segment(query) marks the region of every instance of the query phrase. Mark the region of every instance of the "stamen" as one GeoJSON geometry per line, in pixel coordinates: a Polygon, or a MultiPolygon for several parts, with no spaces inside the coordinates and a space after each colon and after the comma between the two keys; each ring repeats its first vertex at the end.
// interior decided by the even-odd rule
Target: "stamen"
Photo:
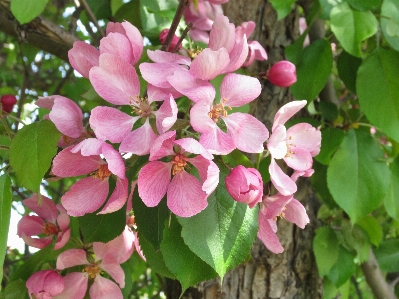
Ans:
{"type": "Polygon", "coordinates": [[[152,112],[151,106],[148,101],[148,99],[149,98],[145,97],[136,96],[136,100],[131,97],[130,98],[130,104],[134,113],[140,116],[144,117],[149,116],[152,112]]]}
{"type": "Polygon", "coordinates": [[[209,117],[216,123],[219,119],[221,116],[226,117],[228,114],[226,108],[229,110],[233,109],[231,107],[227,107],[225,108],[224,104],[225,100],[220,103],[212,106],[210,111],[208,114],[209,117]]]}
{"type": "Polygon", "coordinates": [[[59,231],[59,228],[54,224],[50,222],[46,222],[43,228],[43,233],[47,236],[53,235],[57,235],[59,231]]]}
{"type": "Polygon", "coordinates": [[[186,157],[182,155],[179,154],[175,156],[171,162],[173,165],[172,170],[172,174],[175,175],[183,171],[185,166],[187,166],[187,164],[186,157]]]}
{"type": "Polygon", "coordinates": [[[97,274],[101,274],[102,272],[100,266],[96,264],[90,264],[85,267],[82,272],[87,272],[90,278],[94,279],[95,278],[97,274]]]}
{"type": "Polygon", "coordinates": [[[99,169],[93,173],[92,172],[92,176],[95,178],[98,178],[102,180],[109,177],[112,173],[108,168],[108,165],[106,164],[101,164],[100,166],[99,164],[99,169]]]}

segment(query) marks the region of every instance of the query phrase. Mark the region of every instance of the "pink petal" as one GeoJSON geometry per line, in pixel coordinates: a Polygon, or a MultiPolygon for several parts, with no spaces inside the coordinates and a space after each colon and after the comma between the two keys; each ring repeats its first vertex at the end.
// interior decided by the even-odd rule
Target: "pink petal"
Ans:
{"type": "Polygon", "coordinates": [[[41,108],[51,110],[54,104],[54,102],[55,98],[50,96],[48,97],[39,97],[37,101],[36,99],[35,105],[36,105],[41,108]]]}
{"type": "Polygon", "coordinates": [[[117,143],[121,142],[126,135],[132,130],[134,124],[140,117],[133,117],[115,108],[98,106],[94,108],[91,112],[90,121],[90,125],[96,135],[97,138],[105,141],[108,140],[113,143],[117,143]],[[119,130],[115,130],[116,127],[119,130]]]}
{"type": "Polygon", "coordinates": [[[26,245],[30,246],[35,248],[42,249],[48,246],[52,243],[52,236],[47,237],[43,238],[32,238],[23,234],[22,234],[21,238],[22,238],[26,245]]]}
{"type": "Polygon", "coordinates": [[[197,214],[206,208],[208,204],[207,199],[207,195],[202,189],[202,185],[197,178],[183,170],[183,171],[175,175],[170,183],[167,193],[167,204],[170,210],[176,215],[183,217],[190,217],[197,214]]]}
{"type": "Polygon", "coordinates": [[[270,178],[274,186],[281,194],[286,196],[289,195],[293,194],[297,191],[297,187],[295,183],[289,176],[285,174],[277,164],[273,158],[272,157],[271,162],[271,163],[269,167],[270,178]]]}
{"type": "Polygon", "coordinates": [[[44,220],[40,217],[35,215],[26,215],[22,217],[18,223],[17,228],[17,234],[20,238],[24,235],[29,236],[33,236],[38,235],[43,233],[44,224],[45,224],[44,220]]]}
{"type": "Polygon", "coordinates": [[[67,230],[66,230],[59,235],[56,242],[54,246],[54,250],[57,250],[63,247],[68,242],[70,238],[71,230],[69,229],[67,230]]]}
{"type": "Polygon", "coordinates": [[[34,212],[43,219],[55,224],[58,215],[58,211],[55,204],[52,200],[45,196],[41,195],[39,199],[39,194],[33,194],[31,197],[22,201],[23,205],[27,207],[34,212]],[[40,200],[41,202],[40,206],[39,204],[40,200]]]}
{"type": "Polygon", "coordinates": [[[289,118],[290,118],[295,114],[307,104],[307,100],[304,100],[300,101],[296,101],[290,102],[281,107],[277,112],[274,118],[273,127],[272,126],[272,131],[276,130],[275,129],[279,124],[284,125],[289,118]]]}
{"type": "Polygon", "coordinates": [[[64,286],[65,284],[64,290],[62,293],[52,299],[83,299],[86,293],[88,284],[88,277],[86,273],[71,272],[64,277],[64,286]]]}
{"type": "Polygon", "coordinates": [[[197,168],[199,174],[202,182],[202,190],[206,192],[207,195],[210,195],[216,188],[219,183],[219,175],[220,171],[218,167],[214,162],[207,159],[200,155],[193,158],[189,158],[188,161],[197,168]]]}
{"type": "Polygon", "coordinates": [[[75,41],[73,47],[73,48],[68,51],[68,55],[69,61],[74,69],[78,72],[84,77],[89,78],[89,73],[90,69],[94,66],[99,66],[99,56],[100,54],[98,50],[92,46],[84,42],[80,41],[75,41]]]}
{"type": "Polygon", "coordinates": [[[233,49],[235,42],[235,28],[234,24],[230,23],[228,18],[220,13],[215,19],[210,33],[209,40],[209,48],[216,51],[223,47],[229,52],[233,49]]]}
{"type": "Polygon", "coordinates": [[[148,84],[147,87],[148,99],[150,103],[154,102],[155,101],[160,101],[169,100],[171,96],[174,98],[178,98],[182,96],[182,94],[175,89],[175,88],[171,86],[168,88],[162,88],[154,86],[155,85],[148,84]]]}
{"type": "Polygon", "coordinates": [[[100,54],[109,53],[119,57],[125,60],[129,63],[132,63],[133,57],[132,49],[130,42],[125,35],[116,32],[112,32],[105,37],[100,40],[100,54]]]}
{"type": "Polygon", "coordinates": [[[112,194],[104,207],[98,214],[105,214],[114,212],[120,210],[124,205],[125,204],[128,197],[128,180],[124,179],[117,178],[115,188],[112,194]]]}
{"type": "Polygon", "coordinates": [[[288,152],[284,159],[288,166],[296,170],[301,171],[305,171],[311,168],[312,166],[313,160],[311,155],[308,151],[301,148],[293,148],[288,150],[288,152]]]}
{"type": "Polygon", "coordinates": [[[185,138],[177,140],[173,143],[177,144],[187,152],[203,156],[206,159],[211,160],[213,159],[213,155],[208,152],[197,140],[187,137],[189,138],[185,138]]]}
{"type": "Polygon", "coordinates": [[[171,94],[170,97],[164,101],[160,108],[155,112],[154,113],[156,117],[156,123],[157,129],[160,134],[162,134],[169,130],[175,123],[177,119],[178,108],[176,103],[171,94]]]}
{"type": "Polygon", "coordinates": [[[91,213],[97,210],[102,206],[108,196],[109,186],[108,178],[103,180],[91,177],[87,177],[82,179],[77,182],[71,187],[69,191],[64,194],[61,199],[62,204],[66,209],[69,215],[76,217],[85,215],[87,213],[91,213]]]}
{"type": "Polygon", "coordinates": [[[81,155],[86,157],[91,156],[98,155],[102,154],[102,148],[104,144],[106,144],[104,141],[96,138],[87,138],[82,141],[70,149],[72,153],[76,153],[80,152],[81,155]]]}
{"type": "Polygon", "coordinates": [[[194,76],[200,79],[205,80],[210,80],[214,78],[218,75],[222,73],[222,72],[229,64],[230,60],[228,52],[225,48],[221,48],[218,50],[214,51],[209,48],[205,48],[192,62],[190,68],[190,73],[194,76]]]}
{"type": "Polygon", "coordinates": [[[227,129],[227,133],[231,135],[237,148],[244,152],[253,153],[260,153],[264,151],[264,147],[263,143],[266,141],[269,136],[269,132],[266,128],[261,122],[251,115],[244,113],[235,113],[228,115],[228,117],[223,117],[224,122],[226,123],[227,129]]]}
{"type": "Polygon", "coordinates": [[[26,283],[26,287],[28,288],[29,296],[33,295],[38,298],[41,296],[40,298],[52,298],[62,292],[64,288],[64,284],[63,277],[53,270],[42,270],[37,272],[30,276],[26,283]]]}
{"type": "Polygon", "coordinates": [[[304,230],[305,225],[310,222],[309,218],[304,207],[300,202],[295,199],[292,199],[287,206],[287,208],[285,212],[285,219],[295,224],[304,230]]]}
{"type": "Polygon", "coordinates": [[[243,65],[248,55],[249,49],[248,50],[248,45],[246,37],[244,36],[242,40],[240,42],[236,42],[236,43],[233,49],[229,54],[230,59],[230,63],[228,65],[223,71],[223,73],[229,73],[235,71],[243,65]]]}
{"type": "Polygon", "coordinates": [[[142,54],[144,43],[143,38],[140,32],[137,28],[127,21],[122,22],[122,24],[125,31],[125,33],[131,44],[133,55],[133,59],[132,64],[135,65],[139,60],[142,54]]]}
{"type": "Polygon", "coordinates": [[[273,219],[278,216],[282,213],[286,205],[293,199],[292,195],[286,196],[284,196],[279,193],[277,195],[273,196],[268,196],[264,198],[263,203],[265,204],[266,208],[264,212],[263,212],[268,219],[273,219]]]}
{"type": "Polygon", "coordinates": [[[304,149],[310,152],[312,156],[316,156],[320,152],[321,140],[321,132],[309,124],[307,123],[300,123],[290,127],[287,131],[287,137],[293,145],[295,147],[304,149]]]}
{"type": "Polygon", "coordinates": [[[150,150],[150,154],[149,161],[155,161],[160,159],[168,155],[174,155],[174,153],[173,149],[176,133],[176,131],[169,131],[159,136],[153,143],[150,150]]]}
{"type": "Polygon", "coordinates": [[[215,130],[217,126],[215,122],[208,115],[211,110],[212,102],[213,101],[207,101],[209,100],[205,99],[198,102],[191,108],[190,113],[190,122],[194,130],[201,133],[210,132],[215,130]]]}
{"type": "Polygon", "coordinates": [[[133,98],[137,97],[140,93],[140,83],[134,67],[123,59],[108,53],[105,53],[100,56],[99,67],[93,67],[90,71],[90,80],[94,88],[99,95],[107,101],[116,105],[129,105],[132,97],[133,98]]]}
{"type": "Polygon", "coordinates": [[[271,135],[267,143],[267,147],[270,153],[274,159],[280,159],[284,158],[287,153],[286,133],[286,129],[285,126],[280,124],[275,129],[271,135]]]}
{"type": "Polygon", "coordinates": [[[147,50],[147,54],[150,59],[154,62],[159,63],[170,62],[182,65],[187,65],[188,67],[191,63],[191,59],[189,57],[183,56],[179,54],[167,52],[159,50],[151,51],[153,50],[147,50]]]}
{"type": "Polygon", "coordinates": [[[119,152],[114,149],[110,144],[104,144],[102,148],[103,155],[106,160],[108,164],[108,168],[111,172],[117,176],[122,179],[126,179],[125,172],[126,171],[124,161],[119,152]]]}
{"type": "Polygon", "coordinates": [[[59,254],[58,259],[57,257],[56,268],[59,270],[61,270],[79,265],[85,265],[89,264],[86,257],[86,251],[82,249],[69,249],[59,254]]]}
{"type": "Polygon", "coordinates": [[[101,268],[105,270],[115,281],[119,284],[120,288],[124,288],[125,284],[125,277],[124,272],[120,265],[114,258],[112,254],[110,254],[103,259],[101,263],[101,268]]]}
{"type": "Polygon", "coordinates": [[[261,239],[265,246],[271,251],[276,254],[281,253],[285,250],[284,249],[281,245],[275,231],[272,229],[271,222],[276,222],[274,221],[266,218],[266,217],[263,213],[259,213],[259,216],[258,221],[259,225],[258,238],[261,239]]]}
{"type": "Polygon", "coordinates": [[[89,291],[90,297],[92,299],[123,299],[123,296],[121,291],[119,287],[115,283],[108,279],[104,278],[99,275],[97,275],[94,282],[91,287],[89,291]]]}
{"type": "Polygon", "coordinates": [[[220,88],[221,96],[222,101],[226,100],[224,103],[225,105],[233,107],[239,107],[244,105],[252,101],[260,95],[261,89],[260,81],[256,78],[243,75],[235,74],[227,74],[223,80],[220,88]]]}
{"type": "Polygon", "coordinates": [[[158,136],[154,132],[149,122],[149,119],[147,118],[144,124],[139,128],[127,134],[125,138],[122,141],[118,150],[122,153],[132,153],[138,155],[145,155],[149,153],[152,145],[158,136]]]}
{"type": "Polygon", "coordinates": [[[183,67],[177,64],[173,63],[141,63],[139,66],[140,71],[144,79],[149,83],[157,87],[164,88],[170,88],[171,86],[167,79],[170,76],[176,71],[180,71],[185,69],[183,67]]]}
{"type": "Polygon", "coordinates": [[[151,207],[157,206],[166,193],[170,182],[171,176],[171,164],[158,161],[150,162],[141,169],[138,176],[138,190],[140,198],[141,198],[146,206],[151,207]]]}
{"type": "Polygon", "coordinates": [[[61,204],[57,204],[57,208],[60,212],[60,213],[57,218],[57,223],[61,230],[66,230],[68,227],[70,223],[70,218],[68,214],[67,216],[66,210],[61,204]]]}
{"type": "Polygon", "coordinates": [[[230,134],[223,132],[220,128],[216,126],[213,130],[202,134],[200,137],[200,142],[210,153],[218,155],[227,155],[236,148],[234,141],[230,134]]]}

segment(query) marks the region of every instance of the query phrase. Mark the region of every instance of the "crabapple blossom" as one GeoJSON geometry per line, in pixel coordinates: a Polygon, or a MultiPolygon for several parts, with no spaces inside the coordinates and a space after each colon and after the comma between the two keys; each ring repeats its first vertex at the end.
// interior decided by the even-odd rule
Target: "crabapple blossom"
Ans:
{"type": "Polygon", "coordinates": [[[140,197],[148,207],[152,207],[157,206],[163,197],[167,194],[167,205],[172,212],[181,217],[190,217],[200,212],[208,206],[207,198],[215,189],[219,181],[219,169],[216,164],[212,161],[213,157],[199,142],[192,138],[175,139],[176,131],[171,131],[159,136],[151,148],[149,161],[151,161],[141,169],[138,176],[138,190],[140,197]],[[185,170],[190,168],[190,164],[198,170],[199,175],[199,179],[185,170]],[[171,161],[168,162],[157,161],[167,155],[171,161]],[[190,155],[195,153],[195,157],[190,155]]]}
{"type": "Polygon", "coordinates": [[[18,224],[17,235],[22,238],[27,245],[41,249],[51,244],[54,236],[56,240],[54,248],[56,250],[63,247],[68,241],[70,237],[70,231],[69,227],[70,219],[65,210],[61,205],[57,205],[47,197],[42,195],[40,199],[38,194],[33,194],[31,197],[22,201],[23,205],[25,206],[37,214],[38,215],[26,215],[22,217],[18,224]],[[41,238],[32,238],[32,236],[38,236],[44,234],[45,236],[41,238]]]}
{"type": "Polygon", "coordinates": [[[273,65],[268,71],[266,75],[267,78],[271,83],[280,87],[288,87],[295,83],[297,81],[296,72],[296,68],[294,64],[288,61],[284,60],[282,60],[273,65]]]}
{"type": "Polygon", "coordinates": [[[28,292],[30,299],[32,299],[32,295],[37,299],[49,299],[53,298],[61,293],[64,289],[64,281],[61,275],[56,272],[58,271],[52,270],[42,270],[37,272],[30,276],[26,282],[26,287],[28,288],[28,292]]]}
{"type": "MultiPolygon", "coordinates": [[[[178,43],[180,39],[178,36],[174,35],[167,51],[172,52],[178,43]]],[[[162,30],[159,36],[159,37],[161,44],[165,44],[164,43],[166,40],[169,30],[170,29],[166,29],[162,30]]],[[[182,46],[180,43],[177,49],[178,50],[179,50],[183,47],[182,46]]]]}
{"type": "Polygon", "coordinates": [[[15,96],[10,94],[5,94],[7,95],[2,95],[0,99],[1,106],[3,111],[8,112],[6,113],[11,113],[12,110],[17,101],[16,97],[15,96]]]}

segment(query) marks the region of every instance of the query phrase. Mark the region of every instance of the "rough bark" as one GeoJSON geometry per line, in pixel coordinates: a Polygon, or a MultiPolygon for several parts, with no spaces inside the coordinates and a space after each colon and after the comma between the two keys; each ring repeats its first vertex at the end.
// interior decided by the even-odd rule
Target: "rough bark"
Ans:
{"type": "MultiPolygon", "coordinates": [[[[298,191],[294,196],[304,204],[310,219],[310,224],[303,230],[295,226],[286,220],[280,219],[278,225],[278,235],[285,250],[282,254],[274,254],[267,250],[260,240],[256,240],[251,251],[252,259],[248,262],[227,273],[221,286],[219,278],[201,283],[197,289],[189,289],[182,298],[193,299],[267,299],[276,298],[287,299],[291,298],[312,299],[322,298],[322,282],[318,275],[312,248],[312,241],[317,224],[316,215],[319,205],[317,198],[312,190],[308,179],[298,180],[298,191]]],[[[257,27],[253,35],[249,39],[258,40],[265,48],[268,54],[268,61],[255,64],[249,69],[249,73],[254,74],[266,71],[269,65],[284,58],[284,48],[292,43],[299,35],[297,26],[299,14],[296,7],[284,20],[277,21],[277,15],[275,11],[267,0],[234,0],[226,4],[224,11],[231,21],[237,25],[244,21],[252,20],[256,22],[257,27]]],[[[263,88],[261,96],[251,107],[251,112],[267,126],[270,131],[274,116],[278,109],[286,103],[294,99],[287,88],[279,88],[264,80],[262,82],[263,88]]],[[[169,291],[178,289],[178,285],[169,280],[167,292],[168,298],[179,298],[172,295],[169,291]]]]}

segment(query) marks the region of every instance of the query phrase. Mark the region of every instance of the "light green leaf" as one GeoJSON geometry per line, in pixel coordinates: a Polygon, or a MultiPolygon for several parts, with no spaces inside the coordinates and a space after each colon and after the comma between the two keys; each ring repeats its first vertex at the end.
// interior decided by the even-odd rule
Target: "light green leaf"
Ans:
{"type": "Polygon", "coordinates": [[[296,99],[304,99],[311,101],[315,99],[324,86],[331,72],[333,59],[332,58],[332,50],[329,42],[323,39],[319,39],[311,44],[303,50],[303,55],[299,62],[296,66],[297,82],[291,86],[291,91],[296,99]]]}
{"type": "Polygon", "coordinates": [[[10,163],[15,172],[20,184],[25,187],[37,193],[39,193],[40,184],[43,177],[50,167],[52,159],[57,152],[57,144],[61,135],[51,121],[47,120],[33,123],[25,126],[16,134],[11,143],[10,150],[10,163]]]}
{"type": "MultiPolygon", "coordinates": [[[[0,266],[1,264],[0,273],[0,282],[3,277],[3,266],[7,245],[8,230],[10,222],[11,206],[12,201],[11,182],[10,178],[5,174],[0,177],[0,228],[1,226],[0,233],[0,266]]],[[[1,285],[0,288],[1,291],[1,285]]]]}
{"type": "Polygon", "coordinates": [[[329,189],[335,200],[342,209],[349,215],[353,224],[374,210],[380,203],[386,194],[389,184],[389,170],[385,162],[381,161],[384,156],[383,152],[374,138],[365,132],[351,129],[344,138],[340,147],[332,158],[327,173],[327,181],[329,189]]]}
{"type": "Polygon", "coordinates": [[[290,12],[291,12],[293,3],[295,3],[295,0],[272,0],[270,1],[273,7],[277,12],[278,16],[278,20],[280,20],[287,16],[290,12]]]}
{"type": "Polygon", "coordinates": [[[322,12],[321,13],[321,18],[325,20],[331,19],[330,18],[330,13],[333,8],[343,2],[341,1],[343,0],[319,0],[319,3],[321,7],[322,12]]]}
{"type": "Polygon", "coordinates": [[[199,282],[211,279],[217,276],[217,273],[206,263],[191,251],[181,236],[181,227],[176,218],[172,217],[170,226],[165,228],[163,240],[161,244],[161,248],[165,263],[169,269],[177,278],[181,284],[182,288],[182,294],[189,287],[199,282]]]}
{"type": "Polygon", "coordinates": [[[382,271],[391,272],[399,272],[399,239],[390,239],[382,242],[378,248],[374,249],[375,256],[380,266],[382,271]]]}
{"type": "Polygon", "coordinates": [[[399,142],[399,77],[397,74],[399,67],[399,53],[395,51],[378,48],[364,60],[358,71],[357,85],[356,88],[358,92],[360,107],[372,124],[378,127],[382,130],[390,137],[399,142]]]}
{"type": "Polygon", "coordinates": [[[257,215],[258,217],[258,208],[249,209],[247,205],[236,202],[229,195],[225,187],[224,181],[227,174],[227,170],[219,165],[221,172],[220,182],[215,192],[210,195],[208,199],[208,207],[200,213],[190,218],[177,218],[182,226],[182,236],[185,242],[193,252],[215,269],[222,278],[227,271],[235,267],[240,263],[245,260],[252,246],[258,230],[257,215]]]}
{"type": "Polygon", "coordinates": [[[331,269],[327,277],[333,282],[336,287],[339,287],[345,283],[354,273],[356,269],[354,259],[356,255],[346,249],[340,245],[337,261],[331,269]]]}
{"type": "Polygon", "coordinates": [[[321,276],[327,276],[330,270],[336,262],[338,258],[339,250],[339,243],[336,234],[333,229],[327,226],[323,226],[317,230],[313,242],[313,248],[320,277],[321,276]]]}
{"type": "Polygon", "coordinates": [[[393,162],[391,165],[391,183],[386,196],[384,199],[384,202],[385,208],[389,216],[399,221],[399,157],[397,157],[393,162]]]}
{"type": "Polygon", "coordinates": [[[38,16],[42,13],[48,1],[49,0],[12,0],[11,3],[11,8],[10,6],[11,11],[20,24],[24,24],[29,22],[38,16]]]}
{"type": "Polygon", "coordinates": [[[356,224],[364,230],[368,236],[370,243],[374,245],[374,246],[378,246],[382,240],[383,238],[383,233],[382,228],[378,221],[373,217],[369,215],[367,215],[356,223],[356,224]]]}
{"type": "Polygon", "coordinates": [[[378,28],[378,23],[376,18],[370,11],[362,12],[352,10],[348,3],[345,2],[333,8],[330,15],[331,25],[331,30],[332,30],[344,49],[352,55],[360,57],[361,55],[361,42],[376,33],[378,28]]]}
{"type": "Polygon", "coordinates": [[[382,0],[347,0],[347,1],[351,6],[357,10],[362,11],[366,11],[375,8],[380,5],[381,1],[382,0]]]}
{"type": "Polygon", "coordinates": [[[381,15],[384,16],[380,18],[381,26],[382,31],[384,36],[388,42],[395,50],[399,51],[399,2],[395,0],[384,0],[381,9],[381,15]]]}

